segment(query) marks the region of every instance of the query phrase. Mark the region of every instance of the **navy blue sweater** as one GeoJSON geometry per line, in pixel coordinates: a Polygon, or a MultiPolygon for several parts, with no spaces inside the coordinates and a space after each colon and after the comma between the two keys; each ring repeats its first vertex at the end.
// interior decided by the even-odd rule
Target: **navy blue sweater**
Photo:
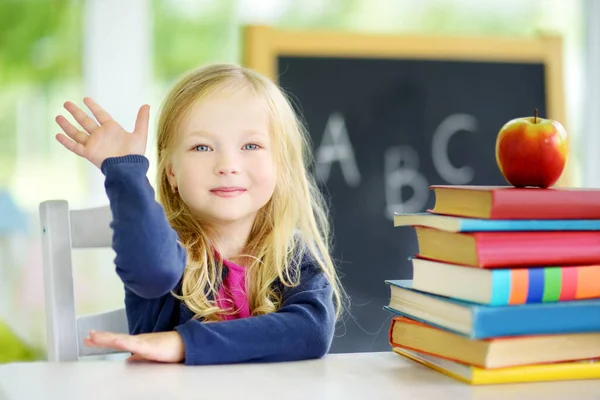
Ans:
{"type": "Polygon", "coordinates": [[[190,365],[253,362],[289,361],[321,357],[329,351],[334,332],[335,316],[331,286],[323,273],[314,262],[306,261],[302,264],[300,286],[285,289],[281,284],[283,299],[280,309],[270,314],[222,322],[206,323],[193,319],[193,314],[183,302],[173,297],[171,291],[179,288],[186,263],[186,252],[177,242],[178,236],[167,221],[163,207],[155,200],[154,191],[146,176],[149,165],[147,158],[138,154],[105,159],[101,167],[113,217],[112,224],[116,271],[125,286],[125,305],[130,334],[135,334],[176,330],[182,337],[185,347],[185,364],[190,365]]]}

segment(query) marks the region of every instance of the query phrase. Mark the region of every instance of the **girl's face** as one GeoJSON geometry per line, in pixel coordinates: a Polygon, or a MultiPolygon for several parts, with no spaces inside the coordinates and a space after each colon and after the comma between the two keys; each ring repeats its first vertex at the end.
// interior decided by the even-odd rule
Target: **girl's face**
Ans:
{"type": "Polygon", "coordinates": [[[167,171],[170,184],[177,187],[180,196],[193,213],[206,222],[213,224],[228,224],[234,222],[253,222],[257,213],[272,197],[276,182],[276,170],[269,129],[269,115],[264,103],[247,89],[233,93],[217,93],[194,104],[190,112],[182,121],[181,127],[178,133],[171,161],[167,171]]]}

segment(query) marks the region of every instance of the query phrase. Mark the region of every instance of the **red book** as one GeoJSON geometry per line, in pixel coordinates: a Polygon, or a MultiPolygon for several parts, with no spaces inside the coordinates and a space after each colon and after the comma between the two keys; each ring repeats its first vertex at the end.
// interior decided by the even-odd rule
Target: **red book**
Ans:
{"type": "Polygon", "coordinates": [[[432,213],[486,219],[600,219],[600,189],[594,188],[518,188],[507,186],[471,186],[449,185],[434,185],[430,187],[434,192],[436,199],[434,208],[428,211],[432,213]]]}
{"type": "Polygon", "coordinates": [[[416,230],[420,257],[445,262],[483,268],[548,266],[557,265],[600,265],[600,231],[544,231],[502,232],[483,232],[467,233],[443,231],[432,228],[416,226],[416,230]]]}

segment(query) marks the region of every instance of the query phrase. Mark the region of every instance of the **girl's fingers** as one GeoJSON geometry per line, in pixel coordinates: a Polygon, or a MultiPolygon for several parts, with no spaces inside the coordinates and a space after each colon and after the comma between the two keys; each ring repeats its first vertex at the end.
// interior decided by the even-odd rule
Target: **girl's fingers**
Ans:
{"type": "Polygon", "coordinates": [[[139,342],[134,336],[121,334],[116,334],[108,332],[95,332],[91,331],[90,334],[90,338],[94,344],[100,347],[106,347],[113,348],[118,350],[127,351],[132,353],[136,353],[140,347],[139,342]]]}
{"type": "Polygon", "coordinates": [[[67,137],[66,135],[60,133],[56,135],[56,140],[60,143],[68,150],[79,156],[84,157],[84,152],[85,150],[83,145],[72,140],[67,137]]]}
{"type": "Polygon", "coordinates": [[[150,360],[153,356],[151,350],[147,345],[147,344],[141,336],[123,334],[119,334],[108,332],[100,332],[90,331],[89,339],[93,344],[94,346],[99,347],[110,348],[131,353],[136,357],[133,359],[150,360]]]}
{"type": "Polygon", "coordinates": [[[89,337],[95,344],[100,345],[112,345],[118,338],[119,340],[119,335],[113,333],[107,332],[102,332],[90,331],[89,337]]]}
{"type": "Polygon", "coordinates": [[[55,118],[57,123],[63,130],[68,136],[76,142],[85,145],[89,136],[89,135],[79,130],[74,126],[63,116],[60,115],[55,118]]]}
{"type": "Polygon", "coordinates": [[[135,129],[134,132],[142,135],[147,137],[148,132],[149,118],[149,113],[150,105],[144,105],[139,109],[135,125],[135,129]]]}
{"type": "Polygon", "coordinates": [[[91,347],[99,347],[89,338],[84,338],[84,340],[83,341],[86,346],[91,347]]]}
{"type": "Polygon", "coordinates": [[[138,354],[134,354],[132,355],[125,360],[128,362],[139,362],[148,361],[147,359],[143,357],[138,354]]]}
{"type": "Polygon", "coordinates": [[[64,104],[64,108],[71,113],[77,122],[82,126],[84,130],[90,134],[96,129],[98,128],[98,124],[76,105],[69,101],[64,104]]]}
{"type": "Polygon", "coordinates": [[[109,121],[113,120],[112,119],[111,115],[107,112],[99,105],[92,99],[88,97],[82,99],[84,103],[92,113],[98,122],[102,125],[109,121]]]}
{"type": "Polygon", "coordinates": [[[122,348],[118,342],[118,338],[116,335],[109,333],[102,333],[104,332],[97,333],[90,330],[89,337],[84,339],[84,344],[91,347],[102,348],[111,348],[119,350],[127,350],[122,348]]]}

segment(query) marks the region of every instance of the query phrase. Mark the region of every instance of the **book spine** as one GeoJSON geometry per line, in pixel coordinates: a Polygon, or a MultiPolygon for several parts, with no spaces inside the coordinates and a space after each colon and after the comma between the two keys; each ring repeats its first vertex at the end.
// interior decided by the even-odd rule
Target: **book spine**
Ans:
{"type": "Polygon", "coordinates": [[[551,304],[540,303],[517,306],[505,306],[501,307],[481,306],[473,307],[473,325],[469,337],[475,339],[482,339],[513,336],[600,332],[600,320],[598,316],[600,312],[600,303],[596,300],[581,300],[568,302],[558,302],[551,304]]]}
{"type": "Polygon", "coordinates": [[[600,285],[596,284],[600,281],[600,266],[567,266],[561,267],[525,268],[492,270],[492,293],[490,304],[495,306],[577,300],[582,299],[600,298],[600,285]]]}
{"type": "Polygon", "coordinates": [[[475,237],[477,249],[477,267],[491,268],[536,267],[546,265],[552,266],[569,265],[593,265],[600,264],[600,231],[540,231],[538,232],[477,232],[463,234],[475,237]]]}
{"type": "Polygon", "coordinates": [[[499,220],[473,219],[458,218],[458,228],[453,231],[464,232],[493,232],[536,231],[596,231],[600,230],[600,220],[499,220]]]}
{"type": "Polygon", "coordinates": [[[529,189],[520,191],[512,190],[492,190],[492,203],[489,219],[542,219],[546,220],[561,219],[600,219],[600,192],[591,191],[589,192],[562,190],[546,190],[529,189]]]}
{"type": "Polygon", "coordinates": [[[470,383],[474,385],[483,385],[509,383],[542,382],[555,381],[596,379],[600,378],[600,363],[592,361],[556,363],[519,366],[494,369],[486,369],[475,367],[472,368],[472,380],[470,383]]]}

